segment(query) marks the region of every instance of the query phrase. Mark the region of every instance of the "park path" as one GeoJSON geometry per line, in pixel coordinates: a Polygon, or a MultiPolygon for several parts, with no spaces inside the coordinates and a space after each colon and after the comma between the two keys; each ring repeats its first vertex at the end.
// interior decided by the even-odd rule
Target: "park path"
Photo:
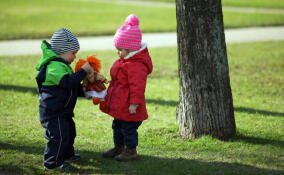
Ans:
{"type": "MultiPolygon", "coordinates": [[[[237,43],[248,42],[271,41],[284,40],[284,25],[279,27],[242,28],[238,29],[226,29],[225,31],[226,43],[237,43]]],[[[37,39],[35,40],[12,40],[0,41],[0,56],[16,55],[20,55],[41,54],[41,49],[40,47],[42,40],[37,39]]],[[[100,36],[96,37],[79,37],[78,39],[81,47],[80,51],[87,51],[110,50],[114,50],[113,44],[113,36],[100,36]]],[[[148,44],[149,48],[177,46],[177,36],[176,32],[172,32],[168,33],[147,33],[143,34],[143,42],[146,42],[148,44]]]]}

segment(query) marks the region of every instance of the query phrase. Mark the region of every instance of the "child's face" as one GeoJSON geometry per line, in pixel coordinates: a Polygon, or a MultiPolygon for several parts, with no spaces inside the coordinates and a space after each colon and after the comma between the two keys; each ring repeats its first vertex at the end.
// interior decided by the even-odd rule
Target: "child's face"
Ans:
{"type": "Polygon", "coordinates": [[[87,77],[87,78],[90,83],[94,83],[95,81],[95,74],[90,75],[92,76],[87,77]]]}
{"type": "Polygon", "coordinates": [[[60,55],[59,56],[65,60],[68,64],[71,64],[74,60],[76,57],[76,55],[78,51],[72,51],[74,52],[70,52],[64,53],[60,55]]]}
{"type": "Polygon", "coordinates": [[[130,50],[116,47],[118,56],[121,58],[123,58],[127,56],[129,54],[130,50]]]}

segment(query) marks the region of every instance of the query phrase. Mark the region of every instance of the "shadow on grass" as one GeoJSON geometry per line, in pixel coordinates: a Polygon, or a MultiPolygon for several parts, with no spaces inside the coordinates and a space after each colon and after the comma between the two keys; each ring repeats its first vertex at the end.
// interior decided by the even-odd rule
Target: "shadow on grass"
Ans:
{"type": "Polygon", "coordinates": [[[270,145],[278,147],[284,147],[284,141],[269,139],[261,138],[250,136],[246,136],[239,133],[230,141],[236,142],[234,141],[239,141],[253,144],[264,145],[270,145]]]}
{"type": "MultiPolygon", "coordinates": [[[[284,113],[269,111],[244,107],[234,107],[234,110],[237,112],[241,112],[251,114],[260,114],[268,116],[279,116],[284,117],[284,113]]],[[[21,92],[29,92],[34,94],[38,94],[37,89],[38,88],[30,87],[21,86],[11,85],[6,85],[0,84],[0,89],[7,90],[11,90],[21,92]]],[[[153,104],[169,106],[176,106],[178,105],[178,101],[171,100],[153,99],[146,99],[146,103],[153,104]]]]}
{"type": "Polygon", "coordinates": [[[146,103],[152,104],[150,103],[159,105],[172,106],[177,106],[178,105],[178,101],[169,100],[167,101],[168,100],[156,99],[146,99],[146,103]]]}
{"type": "Polygon", "coordinates": [[[262,110],[250,108],[244,107],[235,107],[234,110],[238,112],[241,112],[251,114],[260,114],[270,116],[279,116],[284,117],[284,113],[276,112],[262,110]]]}
{"type": "MultiPolygon", "coordinates": [[[[245,107],[234,107],[234,110],[237,112],[241,112],[251,114],[260,114],[268,116],[279,116],[284,117],[284,113],[269,111],[262,110],[258,109],[249,108],[245,107]]],[[[153,104],[161,105],[172,106],[176,106],[178,105],[178,101],[168,100],[170,101],[159,99],[146,99],[146,103],[153,104]]]]}
{"type": "Polygon", "coordinates": [[[39,146],[35,147],[33,146],[21,145],[13,143],[4,143],[0,141],[0,148],[3,150],[14,150],[25,153],[25,154],[29,154],[38,155],[43,154],[44,148],[45,145],[41,146],[43,147],[39,146]]]}
{"type": "MultiPolygon", "coordinates": [[[[268,174],[272,175],[283,174],[284,171],[259,168],[238,163],[214,162],[207,162],[194,159],[176,158],[167,158],[140,154],[137,160],[126,162],[118,162],[113,159],[105,159],[101,157],[101,152],[97,152],[86,150],[78,150],[82,157],[82,159],[76,162],[72,162],[71,167],[64,171],[71,174],[126,174],[130,175],[139,174],[180,174],[178,175],[187,174],[226,174],[237,174],[235,175],[244,174],[244,175],[251,174],[264,175],[268,174]]],[[[0,159],[1,164],[0,173],[6,172],[10,174],[18,173],[23,174],[57,174],[62,173],[60,170],[48,172],[44,171],[38,156],[36,156],[35,160],[31,160],[29,164],[19,160],[18,164],[9,162],[7,163],[0,159]]],[[[13,145],[0,142],[1,150],[5,150],[23,152],[29,154],[42,154],[43,146],[13,146],[13,145]]],[[[18,156],[14,159],[25,159],[22,157],[18,156]]]]}
{"type": "Polygon", "coordinates": [[[0,84],[0,89],[5,90],[11,90],[19,92],[25,92],[23,93],[27,92],[35,94],[38,94],[37,89],[38,88],[30,87],[21,86],[11,85],[6,85],[0,84]]]}

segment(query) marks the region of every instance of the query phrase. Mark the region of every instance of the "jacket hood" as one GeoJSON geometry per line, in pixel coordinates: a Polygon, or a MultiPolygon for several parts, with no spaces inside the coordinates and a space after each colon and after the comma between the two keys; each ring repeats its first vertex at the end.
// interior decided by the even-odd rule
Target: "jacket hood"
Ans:
{"type": "Polygon", "coordinates": [[[150,58],[149,52],[147,48],[147,44],[146,43],[142,43],[141,48],[138,50],[130,53],[123,59],[127,62],[140,62],[144,64],[147,68],[148,70],[148,74],[150,74],[152,72],[153,68],[151,57],[150,58]]]}
{"type": "Polygon", "coordinates": [[[41,45],[42,53],[43,56],[40,59],[36,67],[36,71],[37,70],[39,71],[42,66],[47,63],[51,60],[55,58],[59,57],[55,52],[51,50],[51,45],[45,40],[43,40],[41,45]]]}

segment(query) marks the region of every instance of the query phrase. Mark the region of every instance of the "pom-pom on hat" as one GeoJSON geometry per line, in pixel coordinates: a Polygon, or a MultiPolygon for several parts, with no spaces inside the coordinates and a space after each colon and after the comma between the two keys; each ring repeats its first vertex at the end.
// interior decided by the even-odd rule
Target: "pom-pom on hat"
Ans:
{"type": "Polygon", "coordinates": [[[141,46],[142,34],[140,29],[139,28],[139,20],[135,15],[131,14],[126,18],[125,23],[124,25],[118,28],[114,37],[114,45],[119,48],[135,50],[139,50],[141,46]]]}
{"type": "Polygon", "coordinates": [[[80,58],[76,64],[75,68],[75,72],[78,72],[84,64],[88,62],[90,65],[98,75],[99,71],[100,73],[101,67],[101,62],[97,57],[96,59],[96,55],[93,55],[88,57],[87,55],[87,60],[81,59],[80,58]]]}
{"type": "Polygon", "coordinates": [[[72,34],[68,29],[62,28],[58,30],[53,34],[53,35],[51,39],[51,49],[57,54],[62,54],[64,53],[76,51],[80,49],[79,43],[75,35],[72,34]]]}

